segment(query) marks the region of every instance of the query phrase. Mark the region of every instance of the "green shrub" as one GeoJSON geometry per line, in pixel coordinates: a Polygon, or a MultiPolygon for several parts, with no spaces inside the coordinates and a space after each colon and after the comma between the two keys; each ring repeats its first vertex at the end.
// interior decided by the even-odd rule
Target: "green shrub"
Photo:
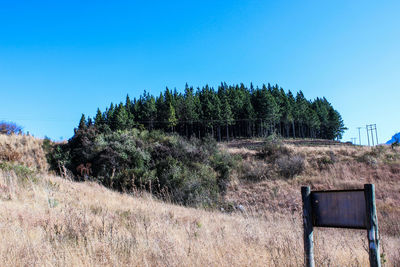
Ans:
{"type": "Polygon", "coordinates": [[[296,175],[301,174],[304,170],[305,168],[304,157],[300,155],[295,155],[291,156],[285,155],[276,160],[276,164],[278,168],[278,171],[283,177],[288,178],[292,178],[296,175]]]}
{"type": "Polygon", "coordinates": [[[212,156],[211,161],[212,165],[214,169],[218,173],[217,182],[218,185],[221,193],[225,193],[230,182],[230,175],[231,169],[235,168],[236,164],[235,160],[231,155],[227,153],[217,152],[212,156]]]}
{"type": "Polygon", "coordinates": [[[48,158],[55,170],[60,172],[58,165],[62,164],[72,172],[76,180],[87,179],[97,180],[106,186],[120,191],[147,190],[155,195],[184,205],[212,207],[219,202],[229,183],[231,169],[236,166],[235,161],[230,155],[219,152],[215,140],[208,138],[201,140],[194,138],[188,140],[177,135],[170,135],[157,131],[149,132],[136,129],[111,132],[100,132],[92,125],[75,131],[75,134],[64,147],[59,144],[46,149],[50,154],[48,158]]]}
{"type": "Polygon", "coordinates": [[[35,171],[23,165],[10,163],[8,162],[0,162],[0,169],[7,172],[14,172],[17,177],[19,182],[23,184],[30,181],[31,182],[37,183],[38,182],[38,178],[35,171]]]}
{"type": "Polygon", "coordinates": [[[357,161],[364,163],[366,163],[368,165],[372,166],[376,166],[378,163],[378,159],[374,156],[369,153],[366,153],[357,158],[357,161]]]}
{"type": "Polygon", "coordinates": [[[322,157],[317,159],[317,164],[320,170],[321,170],[328,169],[326,168],[330,165],[333,165],[337,160],[337,159],[335,155],[332,151],[329,151],[327,155],[322,156],[322,157]]]}
{"type": "Polygon", "coordinates": [[[65,173],[66,168],[71,166],[71,160],[69,148],[67,144],[56,144],[52,142],[49,138],[45,137],[42,147],[46,155],[47,162],[48,162],[50,166],[50,170],[54,171],[59,174],[61,175],[65,175],[64,171],[65,173]]]}
{"type": "Polygon", "coordinates": [[[279,138],[274,135],[271,135],[271,136],[267,138],[265,144],[257,154],[257,158],[264,159],[270,162],[274,162],[277,158],[284,156],[288,156],[291,154],[291,150],[283,144],[283,143],[279,138]]]}
{"type": "Polygon", "coordinates": [[[242,161],[239,165],[240,178],[243,179],[250,181],[259,181],[268,179],[270,176],[270,170],[266,164],[264,162],[260,161],[242,161]]]}

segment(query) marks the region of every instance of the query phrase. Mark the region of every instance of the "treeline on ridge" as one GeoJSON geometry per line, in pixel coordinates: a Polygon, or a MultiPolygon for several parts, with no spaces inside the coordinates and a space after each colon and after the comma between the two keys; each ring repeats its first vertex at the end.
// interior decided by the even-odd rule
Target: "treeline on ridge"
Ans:
{"type": "Polygon", "coordinates": [[[264,85],[260,88],[250,84],[249,88],[242,84],[229,86],[224,82],[216,89],[207,85],[196,90],[186,85],[183,93],[168,88],[156,98],[145,91],[139,98],[130,99],[128,94],[125,103],[112,104],[102,112],[99,108],[94,119],[82,117],[79,124],[79,129],[93,125],[101,132],[105,132],[135,128],[141,128],[149,130],[162,130],[166,132],[174,132],[186,137],[195,136],[199,138],[206,136],[211,136],[220,141],[240,137],[249,137],[266,136],[275,133],[283,137],[303,138],[340,139],[345,129],[343,121],[339,112],[335,110],[325,97],[316,99],[312,101],[305,98],[304,94],[300,90],[295,97],[291,91],[286,92],[277,85],[264,85]]]}

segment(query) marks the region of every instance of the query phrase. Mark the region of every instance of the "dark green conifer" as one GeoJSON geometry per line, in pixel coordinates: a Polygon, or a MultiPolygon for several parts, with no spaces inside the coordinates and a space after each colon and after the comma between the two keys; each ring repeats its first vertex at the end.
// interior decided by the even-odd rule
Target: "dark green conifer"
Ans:
{"type": "Polygon", "coordinates": [[[87,127],[87,122],[84,114],[82,114],[79,124],[78,129],[81,130],[86,129],[87,127]]]}

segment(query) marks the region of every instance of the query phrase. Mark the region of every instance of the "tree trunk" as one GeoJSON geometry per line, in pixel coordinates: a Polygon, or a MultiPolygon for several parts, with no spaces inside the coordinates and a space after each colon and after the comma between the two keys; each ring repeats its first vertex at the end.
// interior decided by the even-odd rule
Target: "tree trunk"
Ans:
{"type": "Polygon", "coordinates": [[[296,138],[295,129],[295,124],[293,119],[292,123],[293,137],[294,138],[296,138]]]}
{"type": "Polygon", "coordinates": [[[226,122],[226,132],[227,140],[229,143],[229,129],[228,122],[226,122]]]}

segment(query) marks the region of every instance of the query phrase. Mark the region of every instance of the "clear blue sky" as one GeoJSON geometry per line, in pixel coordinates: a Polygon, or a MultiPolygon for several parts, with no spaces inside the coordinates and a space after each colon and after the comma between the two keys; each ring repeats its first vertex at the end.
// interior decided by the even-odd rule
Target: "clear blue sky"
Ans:
{"type": "MultiPolygon", "coordinates": [[[[358,137],[357,127],[376,122],[380,142],[387,141],[396,132],[400,131],[399,101],[400,95],[400,1],[174,1],[16,1],[0,1],[0,120],[15,121],[35,136],[42,137],[46,135],[57,140],[71,137],[82,113],[93,116],[98,106],[103,110],[111,103],[123,101],[127,93],[132,97],[137,96],[145,90],[156,95],[166,87],[181,89],[186,82],[192,86],[217,85],[221,82],[250,84],[277,83],[285,89],[295,91],[302,90],[308,99],[325,96],[341,114],[348,129],[342,140],[358,137]]],[[[366,133],[363,129],[362,142],[366,143],[366,133]]]]}

